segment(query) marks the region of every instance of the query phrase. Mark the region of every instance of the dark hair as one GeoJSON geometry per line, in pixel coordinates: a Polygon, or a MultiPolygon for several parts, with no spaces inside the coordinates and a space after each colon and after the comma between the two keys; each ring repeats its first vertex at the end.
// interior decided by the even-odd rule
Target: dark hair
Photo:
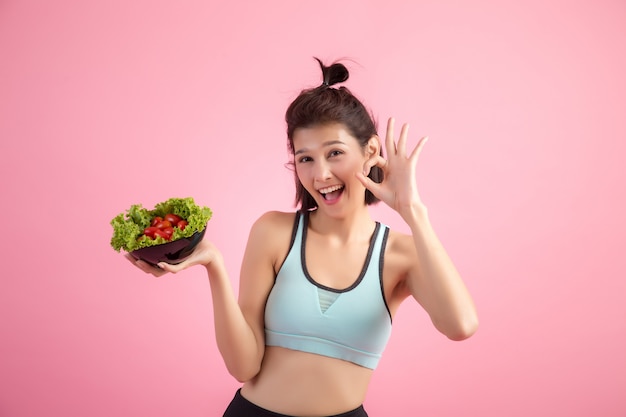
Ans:
{"type": "MultiPolygon", "coordinates": [[[[373,117],[360,100],[353,95],[346,87],[332,88],[333,85],[346,81],[349,76],[349,72],[343,64],[336,62],[327,67],[316,57],[321,68],[323,77],[323,83],[318,87],[302,90],[295,100],[289,105],[285,115],[287,127],[288,146],[292,156],[294,152],[293,135],[298,128],[308,128],[333,123],[341,123],[359,143],[363,149],[373,135],[377,135],[377,127],[373,117]]],[[[300,204],[302,210],[310,210],[317,207],[315,200],[306,190],[300,182],[294,169],[296,192],[295,204],[300,204]]],[[[370,171],[368,177],[379,184],[383,178],[383,171],[375,165],[370,171]]],[[[367,189],[365,195],[365,204],[370,205],[380,201],[367,189]]]]}

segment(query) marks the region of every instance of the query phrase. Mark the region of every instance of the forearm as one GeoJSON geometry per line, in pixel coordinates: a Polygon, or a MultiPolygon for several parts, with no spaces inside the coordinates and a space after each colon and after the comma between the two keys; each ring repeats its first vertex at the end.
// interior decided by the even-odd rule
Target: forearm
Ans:
{"type": "Polygon", "coordinates": [[[435,232],[429,219],[427,209],[422,205],[413,205],[409,214],[404,217],[411,229],[417,255],[417,272],[413,278],[411,285],[415,290],[413,294],[427,310],[436,328],[452,340],[462,340],[470,336],[476,331],[478,324],[478,319],[473,301],[458,271],[435,232]]]}
{"type": "Polygon", "coordinates": [[[258,373],[263,353],[262,341],[257,340],[251,326],[246,320],[238,303],[223,262],[212,262],[207,268],[211,289],[214,314],[214,323],[217,346],[222,356],[229,373],[241,382],[248,380],[258,373]]]}

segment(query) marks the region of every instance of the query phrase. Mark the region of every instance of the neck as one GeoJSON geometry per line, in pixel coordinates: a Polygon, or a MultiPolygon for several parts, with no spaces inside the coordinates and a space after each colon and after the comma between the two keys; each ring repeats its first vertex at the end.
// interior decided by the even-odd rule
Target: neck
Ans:
{"type": "Polygon", "coordinates": [[[319,234],[335,238],[345,242],[354,241],[359,241],[365,239],[370,239],[375,223],[370,214],[368,208],[364,205],[362,209],[355,210],[347,215],[339,217],[331,216],[318,209],[309,214],[309,227],[315,232],[319,234]]]}

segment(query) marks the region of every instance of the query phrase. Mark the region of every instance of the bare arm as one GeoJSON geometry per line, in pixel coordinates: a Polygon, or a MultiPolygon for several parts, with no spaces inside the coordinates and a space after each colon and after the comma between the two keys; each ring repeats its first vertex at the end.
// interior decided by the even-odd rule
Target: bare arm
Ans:
{"type": "Polygon", "coordinates": [[[264,352],[264,306],[274,279],[272,248],[268,243],[270,227],[265,215],[252,226],[241,268],[239,301],[235,296],[221,253],[212,243],[204,239],[189,258],[180,264],[174,265],[163,263],[158,265],[163,269],[151,268],[148,264],[128,258],[144,271],[160,276],[168,272],[175,273],[194,265],[204,265],[208,273],[212,296],[216,342],[229,373],[239,381],[244,382],[255,376],[259,372],[264,352]]]}
{"type": "Polygon", "coordinates": [[[427,138],[422,138],[410,154],[406,152],[406,143],[408,132],[408,124],[403,126],[397,144],[394,138],[394,119],[389,119],[385,145],[388,159],[375,155],[366,162],[363,173],[356,173],[362,183],[384,202],[399,213],[411,229],[412,237],[411,242],[398,245],[403,256],[409,259],[405,281],[403,287],[424,307],[437,329],[452,340],[462,340],[472,335],[477,330],[478,320],[473,301],[461,277],[435,232],[429,220],[427,211],[418,194],[416,180],[416,166],[419,154],[427,138]],[[384,181],[377,185],[366,176],[372,166],[378,166],[384,170],[384,181]]]}
{"type": "Polygon", "coordinates": [[[432,227],[428,217],[426,208],[422,206],[416,206],[412,217],[407,222],[412,230],[412,238],[415,250],[413,265],[407,277],[407,286],[411,294],[428,313],[435,327],[442,333],[452,340],[463,340],[474,334],[478,326],[478,318],[472,298],[456,268],[432,227]]]}

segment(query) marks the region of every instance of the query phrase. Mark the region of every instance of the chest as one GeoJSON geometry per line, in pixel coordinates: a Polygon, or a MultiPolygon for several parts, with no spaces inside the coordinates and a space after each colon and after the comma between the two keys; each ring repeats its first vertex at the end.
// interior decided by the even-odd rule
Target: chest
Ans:
{"type": "Polygon", "coordinates": [[[358,242],[346,244],[335,242],[310,233],[305,246],[302,251],[302,263],[309,276],[317,283],[330,288],[339,289],[345,289],[354,284],[362,274],[367,265],[371,252],[371,246],[369,241],[358,242]]]}
{"type": "Polygon", "coordinates": [[[384,293],[382,289],[382,275],[381,266],[386,238],[386,232],[378,234],[378,225],[371,239],[349,244],[340,244],[311,233],[297,233],[295,242],[290,251],[277,276],[268,300],[267,309],[272,312],[282,311],[281,315],[289,316],[300,315],[297,322],[313,324],[308,321],[323,320],[323,327],[329,324],[328,320],[342,323],[340,327],[364,327],[356,324],[370,323],[384,317],[383,322],[389,319],[384,293]]]}

